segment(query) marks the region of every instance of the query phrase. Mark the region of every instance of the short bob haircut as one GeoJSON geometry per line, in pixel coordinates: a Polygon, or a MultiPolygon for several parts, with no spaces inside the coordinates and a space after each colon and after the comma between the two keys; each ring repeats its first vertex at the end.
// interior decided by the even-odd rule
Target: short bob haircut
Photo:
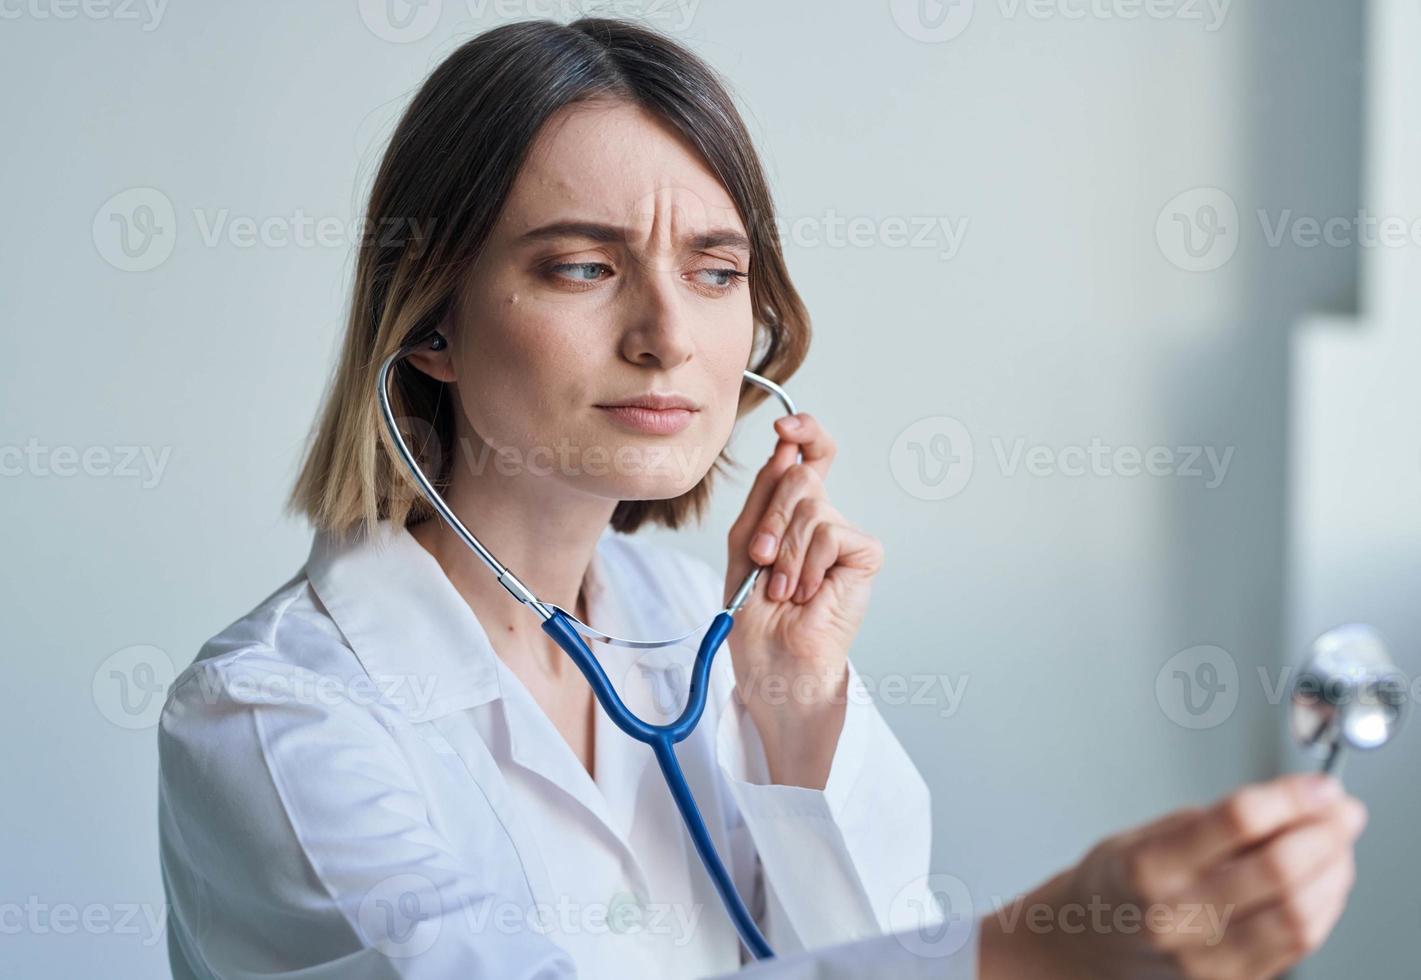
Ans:
{"type": "MultiPolygon", "coordinates": [[[[755,335],[750,370],[783,383],[806,358],[811,333],[808,314],[786,270],[763,169],[735,104],[715,71],[690,51],[654,30],[615,18],[583,18],[567,25],[537,19],[501,25],[465,42],[434,70],[400,118],[373,182],[363,238],[358,248],[351,309],[340,357],[288,505],[292,512],[305,515],[316,528],[340,534],[371,530],[381,518],[406,527],[434,514],[402,467],[380,418],[375,388],[380,363],[403,345],[428,341],[449,315],[462,278],[481,252],[536,134],[553,113],[577,103],[626,101],[663,119],[695,149],[732,198],[751,241],[750,289],[755,335]]],[[[391,405],[424,469],[441,492],[447,487],[455,455],[457,398],[441,397],[444,384],[401,362],[391,378],[391,405]]],[[[674,499],[619,501],[610,522],[615,530],[630,533],[648,521],[672,528],[702,518],[714,473],[733,461],[723,451],[698,485],[674,499]]],[[[764,391],[745,383],[741,389],[737,418],[764,400],[764,391]]]]}

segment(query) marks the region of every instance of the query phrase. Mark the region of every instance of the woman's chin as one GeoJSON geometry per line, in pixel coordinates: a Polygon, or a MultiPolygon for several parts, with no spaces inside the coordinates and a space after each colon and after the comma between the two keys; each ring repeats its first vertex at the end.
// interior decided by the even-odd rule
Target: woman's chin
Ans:
{"type": "Polygon", "coordinates": [[[620,499],[665,499],[678,496],[693,488],[711,468],[719,452],[698,438],[690,437],[680,439],[663,437],[623,439],[610,441],[599,440],[581,445],[577,458],[582,473],[599,481],[620,499]]]}
{"type": "Polygon", "coordinates": [[[676,498],[692,490],[701,481],[698,475],[644,475],[636,476],[623,474],[609,478],[598,491],[617,500],[651,501],[676,498]]]}

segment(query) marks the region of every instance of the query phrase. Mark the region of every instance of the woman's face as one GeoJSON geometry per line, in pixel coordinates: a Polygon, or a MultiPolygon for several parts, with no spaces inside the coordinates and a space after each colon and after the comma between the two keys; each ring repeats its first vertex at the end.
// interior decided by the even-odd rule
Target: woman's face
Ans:
{"type": "Polygon", "coordinates": [[[753,340],[748,237],[731,198],[698,158],[653,116],[631,105],[573,106],[551,119],[536,139],[485,250],[465,281],[443,369],[452,375],[468,428],[459,452],[488,453],[487,465],[555,479],[609,499],[658,499],[676,496],[698,484],[729,439],[753,340]],[[649,396],[685,401],[690,410],[654,411],[607,407],[649,396]]]}

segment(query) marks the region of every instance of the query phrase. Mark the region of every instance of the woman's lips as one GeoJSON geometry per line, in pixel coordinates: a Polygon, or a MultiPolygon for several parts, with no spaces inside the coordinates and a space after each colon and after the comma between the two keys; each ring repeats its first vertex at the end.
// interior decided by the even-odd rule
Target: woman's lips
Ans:
{"type": "Polygon", "coordinates": [[[637,406],[596,406],[619,424],[637,433],[659,435],[671,435],[681,432],[689,425],[695,412],[685,408],[653,409],[637,406]]]}

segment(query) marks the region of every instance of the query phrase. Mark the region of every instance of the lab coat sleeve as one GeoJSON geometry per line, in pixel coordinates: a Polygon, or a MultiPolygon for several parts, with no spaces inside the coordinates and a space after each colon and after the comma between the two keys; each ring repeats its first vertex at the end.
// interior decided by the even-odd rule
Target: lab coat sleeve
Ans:
{"type": "Polygon", "coordinates": [[[328,694],[297,698],[290,691],[322,691],[317,675],[276,660],[252,670],[252,652],[241,676],[280,680],[272,684],[239,683],[221,664],[197,664],[172,690],[159,725],[162,872],[170,903],[169,944],[175,977],[269,978],[408,978],[491,977],[551,980],[576,976],[570,957],[546,937],[528,929],[503,929],[481,913],[497,903],[487,883],[432,825],[394,738],[369,707],[328,694]]]}
{"type": "MultiPolygon", "coordinates": [[[[721,774],[754,846],[763,888],[762,926],[772,947],[781,955],[880,936],[885,939],[871,946],[889,966],[881,976],[932,976],[942,980],[975,980],[979,929],[955,880],[931,876],[931,799],[926,783],[872,701],[854,665],[850,662],[845,716],[824,790],[770,784],[763,747],[748,711],[731,693],[733,674],[723,673],[719,687],[722,706],[717,728],[717,753],[721,774]],[[949,898],[946,909],[938,900],[938,892],[949,898]],[[924,972],[909,972],[908,962],[924,972]]],[[[839,976],[835,973],[800,972],[784,976],[839,976]]],[[[730,657],[716,664],[717,671],[730,672],[730,657]]],[[[726,645],[733,650],[733,630],[726,645]]]]}

